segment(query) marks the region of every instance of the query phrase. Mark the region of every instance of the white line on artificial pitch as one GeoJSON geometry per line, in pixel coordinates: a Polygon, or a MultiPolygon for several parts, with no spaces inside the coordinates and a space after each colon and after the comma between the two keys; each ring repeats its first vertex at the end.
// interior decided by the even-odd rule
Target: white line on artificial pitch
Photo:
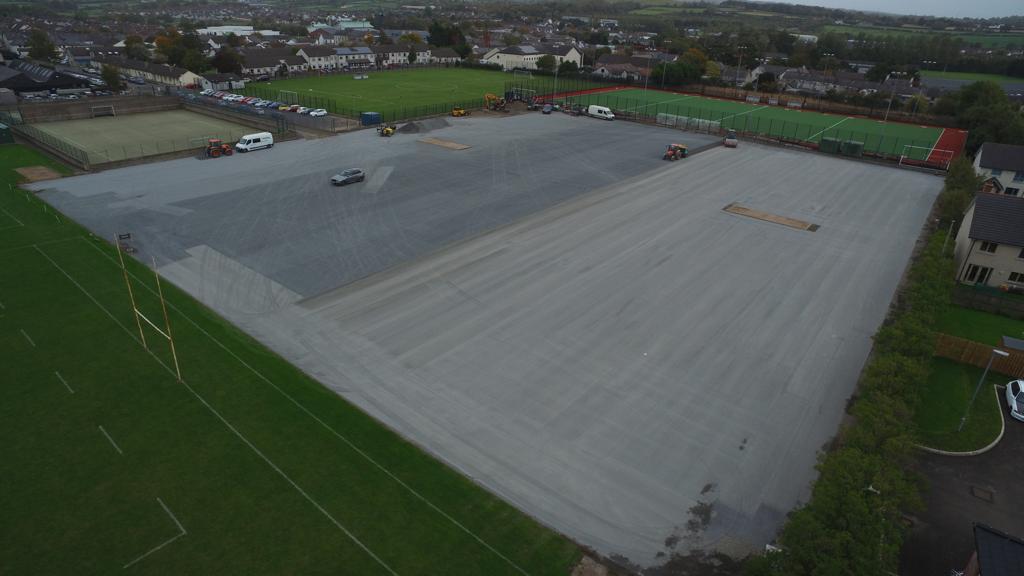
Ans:
{"type": "Polygon", "coordinates": [[[2,302],[0,302],[0,310],[5,310],[6,308],[2,302]]]}
{"type": "Polygon", "coordinates": [[[924,159],[927,161],[928,159],[934,151],[936,147],[940,141],[946,130],[945,128],[944,128],[937,139],[935,141],[933,145],[929,151],[928,156],[924,159]]]}
{"type": "Polygon", "coordinates": [[[836,127],[848,120],[852,119],[852,117],[846,117],[833,125],[828,127],[813,135],[807,138],[805,141],[811,141],[816,137],[831,129],[836,127]]]}
{"type": "Polygon", "coordinates": [[[736,117],[741,116],[755,112],[761,110],[771,107],[767,105],[753,109],[745,112],[735,114],[721,118],[719,122],[736,117]]]}
{"type": "Polygon", "coordinates": [[[688,99],[696,97],[697,96],[689,95],[681,98],[649,103],[645,105],[635,107],[631,109],[625,110],[628,112],[637,111],[637,110],[651,106],[657,106],[663,104],[667,104],[673,102],[677,102],[688,99]]]}
{"type": "Polygon", "coordinates": [[[71,394],[74,394],[75,392],[66,381],[59,372],[55,371],[54,373],[58,379],[68,390],[71,394]]]}
{"type": "Polygon", "coordinates": [[[118,453],[119,455],[123,455],[123,452],[110,435],[103,427],[102,425],[99,425],[98,428],[100,431],[106,438],[118,453]]]}
{"type": "MultiPolygon", "coordinates": [[[[211,405],[194,389],[185,380],[179,382],[235,435],[308,501],[350,539],[363,550],[389,573],[398,576],[397,572],[392,568],[325,509],[320,503],[315,500],[288,475],[262,452],[246,437],[239,431],[211,405]]],[[[57,263],[38,247],[33,247],[99,308],[133,340],[142,347],[141,340],[131,331],[57,263]]],[[[172,376],[176,377],[175,372],[149,349],[143,346],[146,352],[172,376]]],[[[169,543],[167,542],[130,563],[126,567],[169,543]]]]}
{"type": "MultiPolygon", "coordinates": [[[[353,442],[325,422],[297,400],[244,360],[171,302],[167,305],[212,341],[229,355],[288,400],[299,409],[375,467],[391,478],[404,489],[511,566],[520,574],[529,575],[525,570],[484,540],[478,535],[406,483],[396,475],[361,449],[353,442]]],[[[94,243],[84,236],[79,237],[115,265],[119,266],[118,262],[94,243]]],[[[139,277],[130,271],[127,273],[152,294],[157,295],[156,291],[143,282],[139,277]]],[[[166,370],[171,371],[160,359],[151,352],[150,353],[166,370]]],[[[108,311],[107,314],[126,330],[108,311]]]]}
{"type": "Polygon", "coordinates": [[[126,569],[150,555],[156,552],[175,541],[181,537],[187,535],[187,531],[170,510],[158,496],[156,499],[159,504],[176,525],[179,531],[178,534],[146,552],[128,563],[122,568],[126,569]]]}
{"type": "Polygon", "coordinates": [[[0,211],[3,211],[4,213],[18,224],[18,226],[24,226],[23,222],[6,210],[7,209],[0,208],[0,211]]]}
{"type": "Polygon", "coordinates": [[[19,329],[24,338],[25,338],[32,347],[36,347],[36,345],[33,340],[27,333],[24,329],[19,329]]]}

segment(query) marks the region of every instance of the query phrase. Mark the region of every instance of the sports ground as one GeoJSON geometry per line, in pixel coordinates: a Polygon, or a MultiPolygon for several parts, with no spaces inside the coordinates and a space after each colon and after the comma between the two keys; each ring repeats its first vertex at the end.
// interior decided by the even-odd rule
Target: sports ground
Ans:
{"type": "Polygon", "coordinates": [[[713,128],[732,129],[745,133],[759,134],[783,140],[819,144],[823,138],[861,142],[865,152],[896,158],[905,155],[915,160],[948,161],[953,153],[959,154],[967,135],[959,130],[882,121],[868,118],[845,116],[782,107],[765,103],[759,104],[709,98],[697,95],[667,91],[627,88],[614,90],[597,90],[581,94],[561,94],[556,100],[587,105],[593,104],[606,106],[617,112],[649,117],[681,125],[685,122],[698,129],[705,129],[709,121],[713,128]]]}
{"type": "Polygon", "coordinates": [[[207,138],[217,138],[233,143],[242,135],[253,132],[252,128],[240,124],[185,110],[165,111],[39,123],[31,125],[46,134],[85,152],[91,164],[99,164],[202,147],[207,138]]]}
{"type": "MultiPolygon", "coordinates": [[[[565,575],[579,555],[576,546],[408,443],[168,283],[163,286],[183,381],[177,382],[167,340],[142,323],[149,350],[142,345],[115,249],[28,193],[14,188],[17,166],[56,165],[34,151],[14,145],[0,146],[0,267],[13,273],[0,274],[0,378],[6,395],[0,407],[4,486],[0,493],[0,574],[536,574],[565,575]]],[[[152,272],[132,258],[127,264],[138,307],[162,329],[165,325],[152,272]]],[[[153,182],[115,179],[110,189],[141,194],[153,182]]]]}
{"type": "Polygon", "coordinates": [[[346,74],[333,74],[250,84],[243,93],[279,100],[292,101],[288,92],[294,92],[298,103],[327,109],[332,112],[356,117],[359,112],[372,111],[383,113],[385,119],[393,117],[405,118],[415,116],[414,110],[436,106],[449,109],[453,103],[464,103],[468,106],[479,107],[486,93],[500,94],[509,75],[503,72],[465,68],[428,68],[404,70],[374,71],[346,74]],[[366,79],[356,80],[355,75],[366,75],[366,79]]]}
{"type": "MultiPolygon", "coordinates": [[[[571,545],[475,488],[476,482],[539,521],[607,555],[650,567],[670,555],[713,549],[736,555],[764,548],[792,508],[809,495],[818,451],[836,432],[868,352],[942,182],[936,175],[743,141],[735,151],[718,146],[719,136],[563,114],[481,115],[403,127],[390,139],[366,129],[324,139],[284,142],[270,150],[211,163],[186,158],[33,184],[30,188],[103,238],[129,230],[144,262],[154,256],[164,278],[220,313],[259,344],[173,290],[171,314],[188,387],[153,376],[154,405],[117,410],[142,384],[110,385],[68,434],[78,442],[93,441],[96,459],[113,450],[95,427],[101,425],[133,460],[128,474],[163,473],[130,486],[123,506],[141,517],[148,502],[164,540],[179,532],[155,498],[160,497],[188,533],[137,564],[168,558],[165,572],[201,573],[231,564],[223,549],[274,553],[273,540],[292,513],[301,518],[282,551],[316,556],[296,567],[271,564],[270,572],[303,573],[356,558],[354,573],[387,572],[296,489],[296,485],[398,573],[501,573],[508,558],[528,573],[565,573],[575,553],[571,545]],[[800,230],[726,211],[735,205],[815,224],[800,230]],[[331,394],[336,394],[460,472],[440,467],[331,394]],[[366,169],[366,182],[335,189],[327,181],[340,168],[366,169]],[[682,140],[702,152],[677,163],[660,160],[666,144],[682,140]],[[210,437],[198,456],[173,443],[210,437]],[[233,466],[238,458],[250,467],[204,478],[203,473],[233,466]],[[253,450],[257,449],[296,483],[290,484],[253,450]],[[163,412],[169,406],[191,411],[176,419],[163,412]],[[256,546],[233,541],[235,527],[256,546]],[[278,361],[276,352],[317,381],[278,361]],[[366,465],[366,454],[394,475],[366,465]],[[214,500],[214,519],[198,504],[214,500]],[[407,485],[437,507],[409,495],[407,485]],[[481,539],[452,526],[449,516],[481,539]]],[[[88,292],[84,293],[36,251],[19,253],[48,289],[64,289],[70,305],[9,327],[9,343],[47,332],[69,313],[82,314],[92,359],[107,351],[88,326],[108,325],[124,334],[118,356],[136,349],[131,313],[110,247],[88,239],[38,246],[88,292]]],[[[29,429],[41,407],[77,406],[49,371],[33,366],[24,397],[47,393],[9,425],[29,429]]],[[[15,294],[20,306],[43,306],[49,294],[15,294]]],[[[17,464],[42,472],[32,458],[47,446],[33,446],[17,464]]],[[[82,382],[98,379],[109,362],[96,360],[82,382]]],[[[76,366],[56,366],[70,386],[76,366]]],[[[0,302],[13,292],[13,280],[0,285],[0,302]]]]}

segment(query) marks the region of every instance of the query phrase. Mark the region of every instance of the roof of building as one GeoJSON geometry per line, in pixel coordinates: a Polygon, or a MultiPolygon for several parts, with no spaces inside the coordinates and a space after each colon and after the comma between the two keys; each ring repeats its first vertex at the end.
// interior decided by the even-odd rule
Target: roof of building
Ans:
{"type": "Polygon", "coordinates": [[[215,83],[231,82],[240,80],[240,77],[232,73],[206,73],[201,76],[208,81],[215,83]]]}
{"type": "Polygon", "coordinates": [[[449,47],[441,47],[439,48],[432,48],[431,53],[432,57],[437,58],[462,58],[456,51],[449,47]]]}
{"type": "Polygon", "coordinates": [[[0,83],[21,74],[21,72],[12,68],[5,66],[0,66],[0,83]]]}
{"type": "Polygon", "coordinates": [[[107,56],[94,56],[94,60],[98,62],[112,65],[125,70],[146,72],[155,76],[178,79],[189,72],[187,69],[166,64],[158,64],[150,62],[107,56]]]}
{"type": "Polygon", "coordinates": [[[428,46],[420,45],[403,45],[394,44],[390,45],[376,45],[372,47],[373,53],[378,54],[401,53],[407,53],[414,48],[416,52],[425,52],[429,50],[428,46]]]}
{"type": "Polygon", "coordinates": [[[307,57],[328,57],[336,54],[334,47],[322,46],[312,46],[304,46],[300,49],[307,57]]]}
{"type": "Polygon", "coordinates": [[[336,55],[369,55],[373,53],[369,46],[353,46],[351,47],[337,47],[333,49],[336,55]]]}
{"type": "Polygon", "coordinates": [[[981,192],[976,194],[974,212],[969,235],[972,239],[1024,247],[1024,198],[1002,194],[997,194],[981,192]]]}
{"type": "Polygon", "coordinates": [[[1024,146],[986,142],[982,146],[979,152],[980,158],[980,166],[984,168],[990,168],[1019,171],[1024,171],[1024,146]]]}
{"type": "Polygon", "coordinates": [[[1024,541],[982,524],[974,524],[975,546],[980,574],[984,576],[1017,576],[1024,573],[1024,541]]]}

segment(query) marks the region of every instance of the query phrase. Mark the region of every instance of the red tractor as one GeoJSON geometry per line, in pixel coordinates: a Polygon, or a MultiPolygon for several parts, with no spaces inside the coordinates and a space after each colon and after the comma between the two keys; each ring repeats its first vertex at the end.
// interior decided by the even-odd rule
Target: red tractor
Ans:
{"type": "Polygon", "coordinates": [[[231,156],[233,153],[233,149],[229,144],[225,143],[220,139],[212,138],[214,139],[209,139],[206,149],[206,156],[212,158],[218,158],[222,156],[231,156]]]}
{"type": "Polygon", "coordinates": [[[688,147],[684,144],[670,144],[662,158],[664,159],[673,161],[688,157],[688,147]]]}

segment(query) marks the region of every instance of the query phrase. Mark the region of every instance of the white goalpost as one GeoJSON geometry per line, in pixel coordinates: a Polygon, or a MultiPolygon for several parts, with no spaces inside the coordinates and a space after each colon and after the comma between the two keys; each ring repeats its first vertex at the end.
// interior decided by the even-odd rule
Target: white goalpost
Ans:
{"type": "Polygon", "coordinates": [[[943,170],[947,170],[950,164],[955,157],[956,153],[951,150],[941,149],[910,145],[904,145],[900,155],[899,162],[899,166],[914,166],[935,167],[943,170]]]}
{"type": "Polygon", "coordinates": [[[94,118],[104,116],[116,116],[116,111],[114,105],[102,105],[100,106],[93,106],[90,108],[91,116],[94,118]]]}
{"type": "Polygon", "coordinates": [[[131,305],[139,333],[141,342],[145,348],[149,348],[142,325],[143,321],[169,342],[170,349],[178,382],[182,381],[181,373],[169,320],[166,303],[162,291],[162,286],[154,257],[153,262],[153,271],[155,276],[158,295],[164,319],[164,325],[162,329],[140,311],[134,298],[134,294],[123,256],[124,252],[134,253],[135,249],[130,245],[131,233],[124,234],[117,234],[115,240],[124,279],[126,284],[131,305]]]}
{"type": "Polygon", "coordinates": [[[278,100],[284,103],[291,104],[299,104],[298,100],[297,91],[278,90],[278,100]]]}
{"type": "Polygon", "coordinates": [[[532,78],[532,72],[528,70],[515,69],[513,72],[513,77],[518,79],[521,78],[532,78]]]}

